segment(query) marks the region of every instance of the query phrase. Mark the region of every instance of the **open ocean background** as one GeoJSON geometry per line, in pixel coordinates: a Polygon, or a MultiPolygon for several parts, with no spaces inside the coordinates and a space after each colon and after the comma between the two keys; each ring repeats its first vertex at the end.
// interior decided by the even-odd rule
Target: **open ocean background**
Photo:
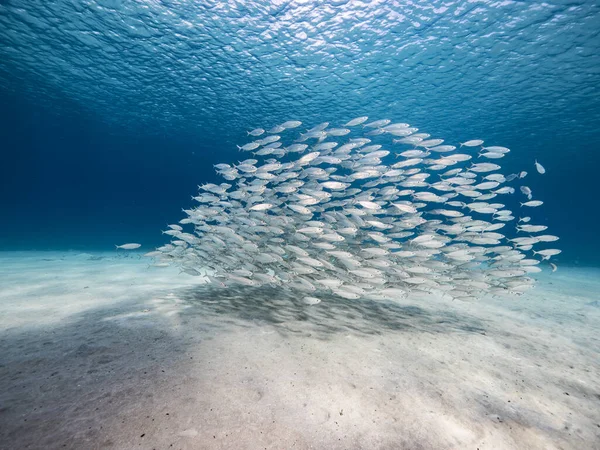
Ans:
{"type": "MultiPolygon", "coordinates": [[[[0,0],[0,450],[174,449],[481,450],[600,450],[600,0],[0,0]],[[476,159],[479,146],[456,149],[473,162],[498,163],[504,176],[527,170],[528,177],[506,183],[517,191],[488,201],[507,205],[482,208],[470,204],[475,219],[491,220],[492,209],[532,218],[530,225],[548,225],[543,254],[513,252],[497,234],[472,235],[486,223],[453,218],[460,204],[478,193],[455,186],[442,195],[458,194],[447,212],[415,177],[397,183],[418,189],[413,198],[372,181],[377,160],[356,149],[344,162],[323,158],[254,174],[257,180],[276,173],[262,194],[192,213],[200,238],[172,231],[174,242],[152,258],[142,256],[172,239],[160,232],[185,217],[183,210],[197,205],[198,185],[224,182],[212,165],[254,158],[236,148],[254,139],[246,131],[302,120],[302,126],[281,133],[285,145],[313,126],[329,121],[328,132],[360,116],[409,124],[452,147],[473,139],[512,149],[503,159],[476,159]],[[348,176],[328,179],[355,182],[343,195],[314,170],[321,163],[348,176]],[[528,186],[542,206],[519,208],[520,186],[528,186]],[[428,221],[416,227],[417,214],[399,203],[391,212],[388,203],[410,199],[428,221]],[[364,210],[347,221],[337,209],[358,204],[364,210]],[[243,210],[263,208],[270,212],[247,215],[243,210]],[[329,202],[316,189],[335,192],[329,202]],[[544,175],[536,172],[535,159],[547,169],[544,175]],[[324,198],[307,211],[298,207],[324,198]],[[536,265],[543,255],[562,252],[536,265]],[[301,183],[282,181],[298,175],[301,183]],[[290,222],[274,215],[290,214],[290,222]]],[[[438,169],[453,161],[434,155],[436,162],[397,160],[436,183],[438,169]]],[[[371,141],[392,152],[410,150],[387,134],[371,141]]],[[[372,131],[356,126],[340,143],[372,131]]],[[[229,198],[257,190],[240,183],[229,198]]],[[[497,232],[516,238],[513,220],[497,232]]],[[[475,180],[489,176],[480,165],[475,180]]],[[[479,182],[473,189],[496,189],[479,182]]],[[[284,163],[301,155],[282,155],[284,163]]],[[[397,162],[386,155],[385,167],[397,162]]]]}
{"type": "Polygon", "coordinates": [[[524,181],[545,204],[535,211],[536,223],[549,225],[549,233],[559,235],[562,254],[552,260],[562,264],[599,265],[600,183],[600,7],[597,1],[493,1],[359,2],[350,1],[248,2],[134,1],[0,0],[0,250],[112,250],[117,243],[140,242],[146,249],[166,242],[159,230],[183,217],[180,209],[189,207],[197,185],[218,180],[211,165],[240,159],[236,145],[246,142],[246,131],[256,127],[268,128],[287,120],[302,120],[307,128],[324,121],[340,125],[359,115],[407,122],[451,145],[480,137],[489,145],[507,146],[513,151],[501,162],[505,174],[525,169],[531,174],[524,181]],[[546,166],[546,176],[535,174],[534,159],[546,166]]]}

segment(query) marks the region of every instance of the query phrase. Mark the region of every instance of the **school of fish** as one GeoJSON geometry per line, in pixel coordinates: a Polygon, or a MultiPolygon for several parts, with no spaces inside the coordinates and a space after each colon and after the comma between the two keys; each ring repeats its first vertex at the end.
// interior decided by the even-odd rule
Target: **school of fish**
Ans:
{"type": "MultiPolygon", "coordinates": [[[[299,292],[308,304],[319,303],[318,293],[333,294],[349,299],[398,299],[413,291],[442,292],[456,299],[471,300],[485,293],[521,294],[535,284],[530,274],[541,271],[540,264],[561,252],[556,248],[544,248],[560,238],[546,233],[547,226],[531,224],[526,212],[543,205],[526,186],[514,187],[527,173],[503,175],[497,162],[511,151],[501,146],[485,146],[482,139],[467,140],[457,148],[404,123],[393,123],[387,119],[371,121],[364,115],[336,128],[325,122],[293,136],[293,130],[301,126],[301,121],[287,121],[266,131],[260,127],[247,133],[251,141],[239,147],[241,152],[253,152],[237,164],[216,164],[216,171],[227,182],[201,185],[193,207],[184,211],[187,216],[164,231],[173,241],[145,255],[154,258],[154,267],[177,265],[186,273],[205,277],[206,281],[222,287],[270,285],[299,292]],[[526,198],[511,209],[504,204],[519,190],[526,198]]],[[[546,170],[536,161],[537,173],[544,174],[546,170]]]]}

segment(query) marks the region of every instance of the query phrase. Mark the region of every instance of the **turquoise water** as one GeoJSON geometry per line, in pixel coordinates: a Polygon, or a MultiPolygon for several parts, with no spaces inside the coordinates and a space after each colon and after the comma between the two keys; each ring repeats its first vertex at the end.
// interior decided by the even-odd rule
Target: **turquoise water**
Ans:
{"type": "Polygon", "coordinates": [[[537,197],[545,201],[541,219],[561,238],[561,262],[596,264],[600,245],[596,233],[598,219],[596,175],[600,137],[600,38],[600,11],[596,2],[336,2],[32,1],[0,1],[0,126],[3,153],[1,198],[3,209],[0,238],[2,249],[109,249],[114,243],[136,241],[148,248],[164,242],[158,230],[180,217],[180,208],[188,206],[197,184],[218,180],[211,165],[240,158],[235,145],[244,142],[247,130],[260,126],[267,128],[286,120],[302,120],[307,128],[323,121],[340,124],[360,114],[406,122],[452,144],[474,138],[513,149],[503,164],[506,173],[521,169],[533,172],[536,157],[547,169],[546,176],[526,179],[537,197]]]}
{"type": "MultiPolygon", "coordinates": [[[[600,153],[600,6],[597,1],[439,1],[356,0],[241,1],[141,0],[0,0],[0,450],[31,449],[351,449],[600,450],[600,302],[598,175],[600,153]],[[304,122],[285,136],[287,146],[295,136],[324,121],[337,128],[357,116],[407,123],[451,146],[474,138],[512,150],[501,162],[503,174],[529,172],[505,204],[521,217],[519,186],[526,184],[543,206],[526,211],[560,241],[546,245],[563,251],[540,265],[535,288],[514,283],[507,297],[501,289],[487,290],[473,266],[453,261],[452,274],[461,275],[420,286],[418,276],[381,284],[405,292],[359,298],[291,283],[290,255],[265,284],[256,288],[244,277],[257,259],[235,247],[228,255],[214,238],[230,232],[209,227],[181,267],[141,256],[170,239],[160,232],[185,217],[201,184],[223,182],[213,166],[251,157],[236,148],[251,139],[246,132],[295,120],[304,122]],[[468,296],[447,292],[448,282],[468,286],[468,296]],[[225,289],[204,282],[213,276],[232,281],[225,289]],[[246,265],[231,277],[233,253],[246,265]],[[115,244],[141,243],[140,250],[115,250],[115,244]],[[535,170],[536,159],[547,169],[544,175],[535,170]]],[[[337,270],[346,287],[368,283],[337,270]]],[[[312,248],[310,265],[328,258],[312,248]]],[[[482,270],[505,265],[483,258],[482,270]]],[[[247,222],[239,221],[237,233],[248,238],[247,222]]],[[[361,241],[344,248],[362,255],[361,241]]],[[[306,248],[317,241],[307,236],[297,244],[306,248]]],[[[442,255],[425,262],[439,269],[442,255]]],[[[355,126],[347,139],[368,131],[355,126]]],[[[164,252],[178,256],[188,244],[164,252]]],[[[437,203],[422,208],[426,216],[437,203]]]]}

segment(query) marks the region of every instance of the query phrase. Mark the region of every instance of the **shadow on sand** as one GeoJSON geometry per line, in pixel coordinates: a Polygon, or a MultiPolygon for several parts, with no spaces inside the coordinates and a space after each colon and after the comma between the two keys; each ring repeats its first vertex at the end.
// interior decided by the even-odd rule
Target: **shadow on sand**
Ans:
{"type": "Polygon", "coordinates": [[[238,326],[270,325],[283,334],[315,336],[324,340],[330,335],[341,332],[365,335],[374,335],[392,331],[437,333],[460,332],[485,334],[485,330],[479,320],[469,317],[460,316],[449,310],[441,310],[427,307],[427,296],[414,297],[416,303],[422,302],[424,307],[398,304],[392,301],[348,300],[335,295],[319,296],[322,302],[316,305],[306,305],[302,299],[305,294],[298,293],[294,294],[280,289],[262,287],[258,288],[248,287],[222,289],[209,286],[197,286],[178,292],[178,298],[189,306],[183,314],[191,316],[198,314],[209,320],[213,319],[238,326]]]}

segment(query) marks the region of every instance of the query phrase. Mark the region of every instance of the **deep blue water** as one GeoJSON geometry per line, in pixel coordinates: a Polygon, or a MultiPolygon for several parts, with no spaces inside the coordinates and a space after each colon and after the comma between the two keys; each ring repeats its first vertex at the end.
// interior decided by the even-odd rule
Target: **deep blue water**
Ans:
{"type": "Polygon", "coordinates": [[[549,232],[561,236],[559,262],[599,264],[600,72],[600,8],[596,1],[542,2],[347,2],[237,2],[5,0],[0,1],[0,205],[0,249],[111,249],[115,243],[139,242],[149,247],[163,243],[160,229],[181,218],[181,208],[190,206],[198,184],[217,180],[211,165],[241,157],[234,144],[244,143],[245,131],[260,126],[267,128],[287,120],[301,120],[309,127],[325,120],[337,125],[359,115],[404,121],[452,144],[475,138],[486,139],[486,144],[509,146],[513,151],[502,163],[505,174],[524,169],[531,173],[525,182],[545,204],[536,212],[537,222],[549,225],[549,232]],[[537,158],[547,169],[546,175],[536,175],[532,161],[537,158]]]}

